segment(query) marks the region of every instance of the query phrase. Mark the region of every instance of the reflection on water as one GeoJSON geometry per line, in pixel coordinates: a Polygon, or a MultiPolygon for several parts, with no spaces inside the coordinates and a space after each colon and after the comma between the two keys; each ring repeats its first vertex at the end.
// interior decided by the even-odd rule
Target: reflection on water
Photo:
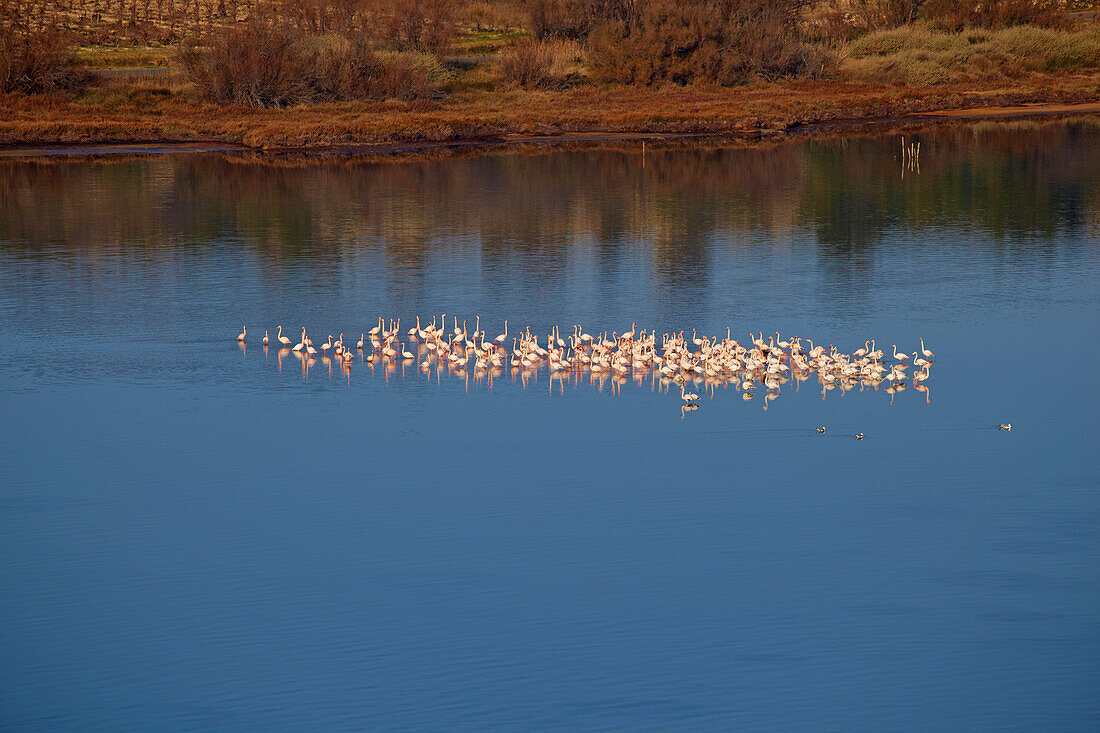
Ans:
{"type": "Polygon", "coordinates": [[[829,139],[757,149],[648,152],[644,167],[640,152],[570,152],[409,163],[273,165],[231,155],[203,155],[78,165],[52,160],[36,164],[0,162],[0,240],[43,246],[50,243],[87,248],[124,244],[150,250],[214,242],[233,236],[277,262],[380,239],[390,266],[417,270],[439,238],[478,235],[484,259],[507,258],[532,246],[563,264],[573,238],[594,238],[613,248],[643,234],[651,244],[659,276],[673,279],[706,266],[709,237],[717,230],[780,234],[797,225],[810,225],[828,248],[874,251],[894,225],[924,231],[962,222],[991,234],[990,245],[1011,234],[1047,241],[1066,228],[1095,227],[1100,190],[1088,172],[1100,164],[1095,121],[1072,123],[1004,123],[941,130],[924,142],[921,173],[898,178],[900,149],[878,137],[829,139]]]}
{"type": "Polygon", "coordinates": [[[1100,345],[1100,125],[1088,122],[948,127],[919,133],[919,166],[907,167],[898,134],[798,140],[756,148],[699,150],[612,149],[413,162],[301,161],[207,154],[124,160],[0,161],[0,406],[0,729],[732,730],[1086,730],[1094,727],[1100,675],[1100,497],[1095,443],[1100,345]]]}

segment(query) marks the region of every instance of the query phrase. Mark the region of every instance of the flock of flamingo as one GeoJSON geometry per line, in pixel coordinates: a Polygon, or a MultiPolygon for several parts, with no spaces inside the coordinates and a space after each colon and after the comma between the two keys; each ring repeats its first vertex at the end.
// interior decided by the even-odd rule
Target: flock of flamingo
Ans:
{"type": "MultiPolygon", "coordinates": [[[[698,409],[701,398],[689,386],[713,396],[715,388],[733,386],[746,401],[761,393],[764,409],[792,379],[798,384],[814,378],[821,384],[823,400],[828,391],[884,387],[890,397],[909,388],[922,392],[930,403],[927,381],[935,355],[920,341],[920,350],[898,352],[895,344],[886,353],[870,339],[852,353],[843,353],[831,344],[827,348],[807,338],[785,338],[750,333],[744,344],[733,338],[729,327],[724,338],[701,336],[695,331],[657,334],[655,330],[638,329],[635,323],[626,332],[602,332],[594,336],[575,324],[566,333],[555,327],[543,338],[527,329],[510,333],[507,320],[501,333],[490,339],[477,318],[473,329],[453,315],[450,324],[445,314],[425,325],[418,316],[416,325],[402,332],[399,320],[381,318],[353,344],[330,335],[317,346],[303,326],[296,344],[278,327],[274,340],[266,330],[262,340],[265,350],[272,341],[280,346],[280,358],[291,351],[300,357],[305,371],[319,358],[331,368],[334,362],[348,372],[356,362],[387,367],[387,374],[399,364],[404,368],[416,363],[420,372],[442,374],[491,380],[510,368],[512,379],[522,378],[524,385],[545,366],[553,378],[578,382],[585,376],[600,387],[609,379],[613,389],[631,379],[640,383],[648,377],[666,390],[678,386],[683,413],[698,409]]],[[[244,346],[248,337],[245,327],[236,339],[244,346]]]]}

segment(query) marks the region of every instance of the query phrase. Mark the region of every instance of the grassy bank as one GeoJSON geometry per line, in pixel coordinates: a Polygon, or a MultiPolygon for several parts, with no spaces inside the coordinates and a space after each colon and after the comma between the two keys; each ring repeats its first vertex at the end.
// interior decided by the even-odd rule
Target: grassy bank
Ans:
{"type": "Polygon", "coordinates": [[[1100,76],[1059,77],[1057,85],[1041,78],[1028,83],[919,87],[835,81],[780,81],[727,89],[672,88],[652,90],[586,87],[557,92],[520,90],[456,93],[443,100],[360,102],[310,105],[285,110],[203,104],[190,101],[188,92],[126,82],[90,92],[80,99],[19,95],[0,97],[8,113],[0,122],[0,144],[30,144],[157,141],[222,141],[258,147],[319,147],[345,144],[492,139],[512,135],[639,132],[686,133],[715,132],[743,133],[832,120],[884,118],[932,110],[1042,102],[1079,102],[1100,99],[1100,76]]]}

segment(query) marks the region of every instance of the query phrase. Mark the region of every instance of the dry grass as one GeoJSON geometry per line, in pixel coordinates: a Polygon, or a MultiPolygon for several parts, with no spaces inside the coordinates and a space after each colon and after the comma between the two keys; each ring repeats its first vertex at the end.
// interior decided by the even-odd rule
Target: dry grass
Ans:
{"type": "Polygon", "coordinates": [[[907,26],[902,28],[874,32],[853,41],[848,48],[849,55],[842,65],[843,73],[853,79],[901,82],[914,85],[931,85],[985,78],[1015,78],[1027,73],[1076,72],[1100,70],[1100,25],[1081,31],[1062,31],[1024,26],[995,30],[974,30],[957,33],[937,32],[926,26],[907,26]]]}
{"type": "Polygon", "coordinates": [[[559,92],[514,90],[455,93],[441,100],[329,103],[280,110],[195,103],[188,92],[151,84],[98,88],[76,98],[16,95],[0,95],[7,114],[0,119],[0,144],[20,144],[185,140],[225,141],[259,147],[317,147],[354,143],[392,143],[499,139],[513,135],[556,135],[634,132],[746,134],[765,129],[781,130],[795,124],[844,119],[882,118],[929,110],[1033,102],[1076,102],[1100,99],[1100,75],[1079,76],[927,87],[830,81],[790,81],[752,84],[736,88],[661,87],[656,89],[582,86],[559,92]]]}
{"type": "Polygon", "coordinates": [[[582,68],[584,51],[577,42],[568,40],[554,40],[542,41],[531,39],[513,45],[501,53],[497,61],[497,73],[505,83],[514,84],[527,89],[560,89],[568,85],[571,77],[579,77],[582,68]]]}

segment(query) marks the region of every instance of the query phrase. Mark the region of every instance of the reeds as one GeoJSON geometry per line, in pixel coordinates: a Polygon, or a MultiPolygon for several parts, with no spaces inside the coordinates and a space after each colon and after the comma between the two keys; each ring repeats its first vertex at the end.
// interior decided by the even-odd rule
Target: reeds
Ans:
{"type": "Polygon", "coordinates": [[[500,78],[506,82],[528,89],[547,89],[562,88],[568,84],[572,66],[578,66],[584,52],[576,41],[562,40],[552,40],[542,41],[530,39],[511,46],[500,54],[497,64],[497,71],[500,78]]]}

